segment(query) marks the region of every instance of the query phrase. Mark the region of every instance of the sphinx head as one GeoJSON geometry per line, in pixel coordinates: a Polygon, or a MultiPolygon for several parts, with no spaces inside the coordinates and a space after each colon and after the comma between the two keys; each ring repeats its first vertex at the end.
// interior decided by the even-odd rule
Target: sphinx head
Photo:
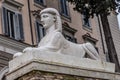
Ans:
{"type": "Polygon", "coordinates": [[[43,26],[47,29],[48,28],[54,24],[55,24],[55,30],[58,31],[62,32],[62,28],[61,19],[59,13],[56,9],[52,8],[47,8],[43,9],[40,13],[42,23],[43,21],[43,26]]]}

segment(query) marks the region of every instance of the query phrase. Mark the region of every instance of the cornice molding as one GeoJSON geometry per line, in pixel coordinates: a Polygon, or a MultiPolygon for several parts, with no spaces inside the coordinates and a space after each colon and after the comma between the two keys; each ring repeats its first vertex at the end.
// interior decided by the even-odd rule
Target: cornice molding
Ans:
{"type": "Polygon", "coordinates": [[[31,46],[31,45],[18,41],[10,38],[3,35],[0,35],[0,44],[2,45],[3,44],[12,48],[15,49],[23,50],[25,47],[31,46]]]}
{"type": "Polygon", "coordinates": [[[70,27],[68,23],[64,22],[63,25],[63,29],[64,29],[74,34],[78,31],[77,30],[71,27],[70,27]]]}
{"type": "Polygon", "coordinates": [[[7,3],[12,5],[18,8],[22,8],[24,5],[14,0],[4,0],[3,3],[7,3]]]}
{"type": "Polygon", "coordinates": [[[84,38],[82,39],[87,39],[91,40],[96,43],[98,40],[92,37],[91,36],[88,32],[86,35],[85,33],[82,37],[84,38]]]}

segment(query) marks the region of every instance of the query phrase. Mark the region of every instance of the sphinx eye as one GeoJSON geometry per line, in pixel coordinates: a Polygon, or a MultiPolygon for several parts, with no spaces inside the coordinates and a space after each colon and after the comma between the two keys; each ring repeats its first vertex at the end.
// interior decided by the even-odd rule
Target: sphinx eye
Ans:
{"type": "Polygon", "coordinates": [[[44,18],[48,17],[48,15],[43,15],[43,19],[44,18]]]}

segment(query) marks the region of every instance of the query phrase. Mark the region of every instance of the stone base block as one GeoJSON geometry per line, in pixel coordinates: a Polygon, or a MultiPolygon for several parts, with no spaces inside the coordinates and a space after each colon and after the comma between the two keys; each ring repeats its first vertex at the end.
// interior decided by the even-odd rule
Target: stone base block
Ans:
{"type": "MultiPolygon", "coordinates": [[[[40,52],[42,53],[38,52],[40,53],[28,53],[24,54],[21,56],[16,58],[9,62],[9,73],[7,75],[7,79],[9,80],[13,80],[30,72],[35,70],[49,72],[63,74],[79,76],[89,77],[93,78],[104,79],[108,79],[115,80],[116,74],[114,73],[115,67],[115,65],[111,63],[100,61],[93,60],[85,58],[84,59],[80,59],[77,57],[67,55],[63,54],[58,54],[50,52],[40,52]]],[[[116,76],[119,77],[119,75],[116,76]]]]}

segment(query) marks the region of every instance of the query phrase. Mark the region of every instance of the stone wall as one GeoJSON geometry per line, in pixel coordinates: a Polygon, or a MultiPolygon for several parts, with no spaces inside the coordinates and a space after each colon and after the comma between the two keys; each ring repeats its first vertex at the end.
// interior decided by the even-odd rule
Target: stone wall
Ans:
{"type": "Polygon", "coordinates": [[[37,71],[33,71],[15,80],[102,80],[100,79],[85,78],[76,76],[68,75],[60,74],[45,72],[37,71]]]}
{"type": "Polygon", "coordinates": [[[108,17],[110,27],[113,40],[117,54],[116,58],[117,56],[120,64],[120,32],[118,23],[117,19],[117,15],[113,14],[112,14],[109,16],[108,17]]]}
{"type": "Polygon", "coordinates": [[[0,50],[0,70],[6,66],[8,66],[8,62],[12,59],[12,54],[9,54],[0,50]]]}

